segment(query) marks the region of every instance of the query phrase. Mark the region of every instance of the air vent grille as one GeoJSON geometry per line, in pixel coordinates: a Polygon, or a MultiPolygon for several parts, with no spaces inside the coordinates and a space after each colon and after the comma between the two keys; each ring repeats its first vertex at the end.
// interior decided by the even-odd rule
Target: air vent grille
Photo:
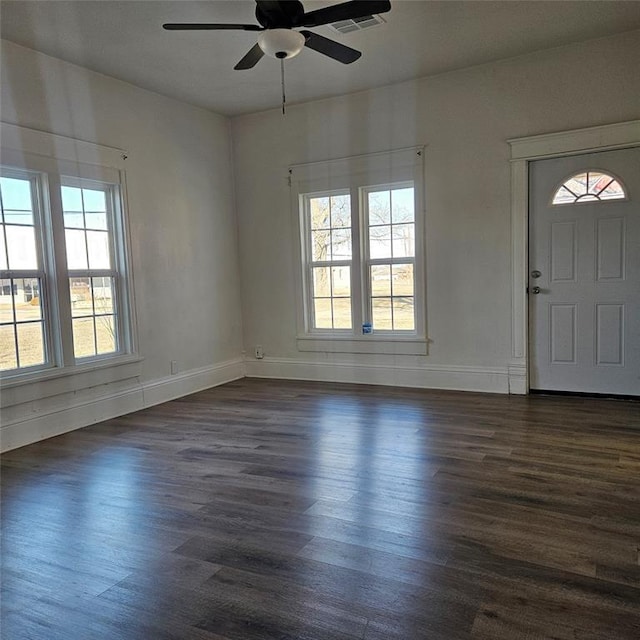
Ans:
{"type": "Polygon", "coordinates": [[[344,20],[328,25],[334,30],[342,34],[344,34],[367,29],[385,22],[383,18],[377,15],[370,15],[352,19],[344,20]]]}

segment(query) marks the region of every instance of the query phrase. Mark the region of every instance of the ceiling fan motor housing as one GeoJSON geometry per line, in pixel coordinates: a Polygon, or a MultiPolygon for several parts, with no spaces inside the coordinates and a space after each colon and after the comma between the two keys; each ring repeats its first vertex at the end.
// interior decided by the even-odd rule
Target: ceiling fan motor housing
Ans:
{"type": "Polygon", "coordinates": [[[258,38],[258,43],[263,52],[268,56],[279,59],[286,59],[294,57],[301,51],[305,44],[305,38],[302,33],[288,29],[277,28],[264,31],[258,38]]]}

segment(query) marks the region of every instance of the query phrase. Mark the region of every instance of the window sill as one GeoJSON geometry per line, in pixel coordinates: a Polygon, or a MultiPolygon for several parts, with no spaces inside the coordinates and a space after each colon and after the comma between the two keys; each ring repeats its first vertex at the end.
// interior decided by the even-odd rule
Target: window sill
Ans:
{"type": "Polygon", "coordinates": [[[358,337],[352,336],[340,336],[306,335],[297,337],[297,347],[299,351],[309,352],[351,353],[358,354],[415,355],[428,355],[428,339],[422,337],[386,336],[378,334],[372,334],[367,336],[358,337]]]}
{"type": "Polygon", "coordinates": [[[21,374],[17,374],[0,378],[0,387],[2,391],[0,398],[0,407],[5,408],[10,406],[61,394],[138,377],[140,373],[143,358],[138,355],[126,355],[116,358],[112,358],[83,363],[79,365],[60,368],[54,368],[21,374]]]}

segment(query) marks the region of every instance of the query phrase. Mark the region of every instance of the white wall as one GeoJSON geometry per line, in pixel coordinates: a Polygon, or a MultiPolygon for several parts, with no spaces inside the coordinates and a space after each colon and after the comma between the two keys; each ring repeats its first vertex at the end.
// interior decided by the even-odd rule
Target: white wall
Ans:
{"type": "Polygon", "coordinates": [[[136,375],[123,383],[108,384],[108,373],[95,373],[91,387],[77,392],[73,384],[47,383],[32,385],[29,394],[34,401],[6,407],[25,390],[3,390],[2,448],[8,448],[192,391],[242,374],[241,352],[242,346],[237,247],[228,119],[7,42],[2,42],[0,120],[129,151],[126,170],[132,259],[141,364],[132,370],[136,375]],[[176,359],[180,374],[170,377],[170,361],[176,359]]]}
{"type": "MultiPolygon", "coordinates": [[[[232,119],[243,294],[244,344],[250,357],[256,344],[264,346],[265,360],[247,360],[248,375],[286,376],[499,391],[506,392],[511,343],[510,258],[510,178],[508,138],[525,136],[635,119],[640,115],[640,31],[361,93],[289,107],[284,117],[276,110],[232,119]],[[426,143],[426,186],[427,306],[429,355],[425,357],[360,356],[300,353],[296,346],[294,241],[286,177],[288,164],[329,159],[411,146],[426,143]]],[[[289,99],[295,99],[295,87],[289,87],[289,99]]]]}

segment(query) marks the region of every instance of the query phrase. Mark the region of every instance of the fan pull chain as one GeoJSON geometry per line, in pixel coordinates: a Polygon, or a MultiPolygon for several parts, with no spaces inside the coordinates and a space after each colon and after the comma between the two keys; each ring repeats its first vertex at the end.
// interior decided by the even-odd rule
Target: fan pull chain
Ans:
{"type": "Polygon", "coordinates": [[[284,58],[280,58],[281,68],[281,75],[282,97],[282,114],[285,115],[285,105],[286,101],[285,94],[285,86],[284,63],[284,58]]]}

